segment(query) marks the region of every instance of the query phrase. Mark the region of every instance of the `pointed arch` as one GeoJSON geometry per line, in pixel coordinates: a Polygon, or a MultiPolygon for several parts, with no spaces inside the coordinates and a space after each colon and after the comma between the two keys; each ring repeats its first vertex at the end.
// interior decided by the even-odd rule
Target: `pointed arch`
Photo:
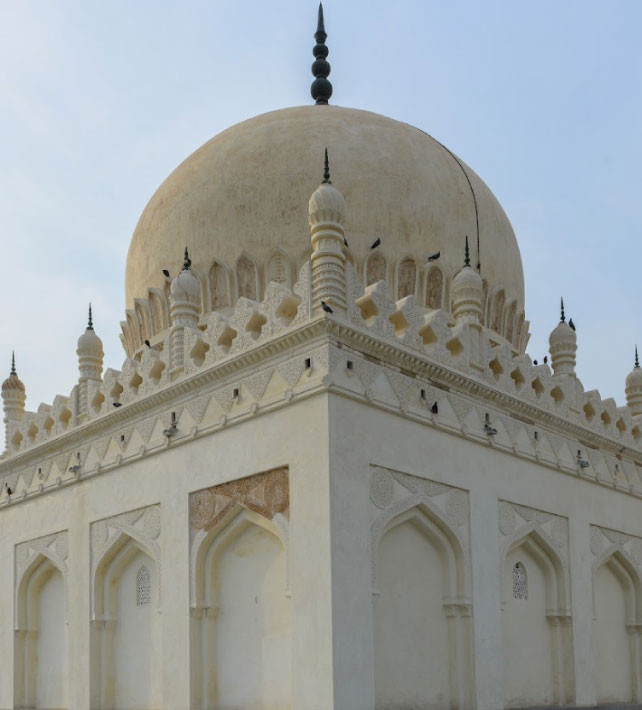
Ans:
{"type": "Polygon", "coordinates": [[[127,323],[129,327],[129,331],[131,335],[131,341],[133,348],[133,352],[140,348],[142,342],[140,338],[140,328],[138,324],[138,319],[134,311],[128,309],[126,312],[127,323]]]}
{"type": "Polygon", "coordinates": [[[409,705],[420,707],[438,705],[451,708],[468,707],[472,696],[472,658],[469,651],[471,640],[469,588],[466,558],[462,544],[456,532],[427,496],[415,495],[401,501],[383,514],[373,525],[372,531],[375,649],[375,691],[377,707],[387,707],[403,696],[409,705]]]}
{"type": "Polygon", "coordinates": [[[606,549],[593,565],[593,634],[596,672],[595,676],[597,703],[628,702],[639,702],[641,695],[640,652],[636,631],[642,617],[642,583],[636,564],[624,548],[614,543],[606,549]]]}
{"type": "Polygon", "coordinates": [[[291,616],[287,580],[287,538],[283,528],[273,521],[236,503],[211,531],[202,530],[194,544],[190,563],[192,598],[191,629],[191,675],[192,701],[195,707],[259,706],[261,702],[276,707],[288,706],[291,701],[291,616]],[[243,666],[247,682],[239,687],[234,669],[243,666]],[[265,673],[265,654],[271,657],[270,673],[265,673]]]}
{"type": "Polygon", "coordinates": [[[412,257],[408,256],[400,260],[397,267],[396,281],[397,283],[397,300],[404,298],[411,295],[416,295],[417,291],[418,272],[415,260],[412,257]]]}
{"type": "Polygon", "coordinates": [[[147,305],[143,299],[136,298],[135,301],[135,305],[134,310],[139,330],[141,343],[150,338],[151,332],[150,315],[147,311],[147,305]]]}
{"type": "Polygon", "coordinates": [[[164,291],[154,288],[149,290],[149,301],[152,329],[154,335],[158,334],[169,327],[168,306],[164,291]]]}
{"type": "Polygon", "coordinates": [[[499,288],[494,294],[491,301],[491,308],[489,320],[490,328],[500,335],[502,332],[502,328],[505,299],[505,292],[503,288],[499,288]]]}
{"type": "Polygon", "coordinates": [[[515,325],[516,318],[517,302],[513,299],[508,307],[505,326],[504,330],[506,339],[512,344],[514,339],[515,325]]]}
{"type": "Polygon", "coordinates": [[[367,256],[364,266],[364,277],[365,287],[382,280],[387,280],[387,265],[384,256],[378,251],[374,251],[367,256]]]}
{"type": "Polygon", "coordinates": [[[487,314],[488,306],[488,291],[489,291],[487,278],[482,278],[482,314],[481,321],[482,325],[488,324],[488,312],[487,314]]]}
{"type": "Polygon", "coordinates": [[[246,298],[255,301],[259,300],[259,294],[260,290],[259,285],[257,265],[255,259],[246,253],[243,253],[236,262],[236,280],[237,298],[246,298]]]}
{"type": "Polygon", "coordinates": [[[215,258],[209,270],[208,275],[209,301],[210,309],[215,310],[228,307],[231,305],[230,295],[231,291],[230,275],[228,267],[221,261],[215,258]]]}
{"type": "Polygon", "coordinates": [[[155,707],[160,704],[160,600],[159,552],[156,543],[148,544],[137,536],[122,530],[96,563],[93,575],[93,605],[91,663],[91,684],[92,708],[130,707],[155,707]],[[143,566],[149,572],[150,602],[143,605],[137,604],[137,589],[139,572],[143,566]]]}
{"type": "Polygon", "coordinates": [[[14,647],[14,694],[16,707],[66,707],[68,697],[67,644],[67,577],[65,562],[48,549],[40,549],[16,581],[16,639],[14,647]]]}
{"type": "Polygon", "coordinates": [[[292,286],[292,265],[289,257],[283,249],[277,248],[271,254],[266,265],[266,275],[265,280],[266,284],[272,281],[290,287],[292,286]]]}
{"type": "Polygon", "coordinates": [[[505,706],[530,705],[569,704],[574,696],[569,581],[568,566],[553,542],[536,522],[524,526],[504,542],[500,554],[502,628],[503,690],[505,706]],[[530,639],[527,645],[522,642],[526,636],[530,639]]]}
{"type": "Polygon", "coordinates": [[[444,301],[444,278],[443,273],[440,267],[436,265],[432,265],[428,271],[426,282],[425,304],[427,308],[436,309],[441,309],[444,301]]]}

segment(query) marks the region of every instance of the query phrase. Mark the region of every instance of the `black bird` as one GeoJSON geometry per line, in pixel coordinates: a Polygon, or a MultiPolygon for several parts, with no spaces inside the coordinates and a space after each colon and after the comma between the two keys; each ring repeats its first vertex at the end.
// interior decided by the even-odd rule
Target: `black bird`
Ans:
{"type": "Polygon", "coordinates": [[[324,301],[321,301],[321,306],[324,312],[331,314],[333,311],[331,307],[324,301]]]}
{"type": "Polygon", "coordinates": [[[440,251],[437,252],[429,256],[427,260],[429,262],[435,261],[439,259],[440,257],[440,251]]]}
{"type": "Polygon", "coordinates": [[[534,360],[533,363],[533,365],[538,365],[538,361],[536,360],[534,360]]]}
{"type": "Polygon", "coordinates": [[[574,331],[576,330],[576,328],[572,318],[570,318],[568,323],[570,328],[574,331]]]}
{"type": "Polygon", "coordinates": [[[546,356],[544,356],[543,360],[544,364],[547,364],[548,362],[548,357],[546,356]]]}
{"type": "Polygon", "coordinates": [[[147,338],[144,342],[144,343],[147,347],[151,347],[150,341],[147,338]]]}
{"type": "Polygon", "coordinates": [[[379,238],[377,238],[372,244],[370,248],[371,250],[375,249],[381,245],[381,239],[379,238]]]}
{"type": "Polygon", "coordinates": [[[163,269],[162,272],[165,277],[168,278],[170,277],[170,274],[168,270],[167,269],[163,269]]]}
{"type": "Polygon", "coordinates": [[[121,407],[122,405],[122,403],[118,402],[114,402],[112,403],[115,408],[121,407]]]}
{"type": "Polygon", "coordinates": [[[347,240],[344,235],[344,237],[343,242],[344,240],[344,244],[348,249],[349,247],[349,245],[347,240]]]}
{"type": "Polygon", "coordinates": [[[8,495],[12,495],[13,491],[7,484],[6,489],[8,495]]]}
{"type": "Polygon", "coordinates": [[[431,411],[433,414],[437,414],[438,412],[438,403],[435,401],[431,407],[431,411]]]}

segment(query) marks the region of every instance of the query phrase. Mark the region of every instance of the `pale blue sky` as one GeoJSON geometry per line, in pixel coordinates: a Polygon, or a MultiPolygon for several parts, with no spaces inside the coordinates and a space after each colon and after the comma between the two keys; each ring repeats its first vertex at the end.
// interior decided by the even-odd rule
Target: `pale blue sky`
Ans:
{"type": "MultiPolygon", "coordinates": [[[[211,0],[207,2],[24,0],[18,3],[0,0],[0,237],[4,262],[4,304],[0,343],[0,373],[14,346],[31,409],[69,391],[77,379],[76,340],[84,328],[88,300],[94,303],[96,328],[106,347],[105,365],[120,368],[124,356],[117,336],[124,311],[124,267],[130,236],[146,202],[169,172],[199,145],[231,124],[265,111],[310,102],[309,90],[316,3],[301,1],[211,0]]],[[[578,328],[578,370],[585,386],[624,403],[623,381],[632,366],[634,342],[642,343],[640,268],[642,129],[642,4],[639,0],[509,1],[462,2],[326,0],[325,5],[335,103],[370,110],[414,124],[444,142],[478,172],[496,194],[512,222],[520,244],[526,277],[526,311],[533,335],[528,350],[534,359],[544,357],[549,332],[557,322],[561,293],[578,328]]]]}

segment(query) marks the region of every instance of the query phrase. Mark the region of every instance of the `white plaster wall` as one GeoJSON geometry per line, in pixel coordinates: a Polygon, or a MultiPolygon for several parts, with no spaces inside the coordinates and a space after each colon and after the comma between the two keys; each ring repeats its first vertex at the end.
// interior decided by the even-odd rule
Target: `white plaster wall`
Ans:
{"type": "Polygon", "coordinates": [[[66,686],[68,678],[66,664],[67,655],[66,630],[66,606],[64,581],[61,573],[54,569],[43,584],[38,597],[38,633],[36,645],[37,667],[35,675],[35,687],[36,707],[41,708],[62,708],[67,706],[66,686]]]}
{"type": "Polygon", "coordinates": [[[551,627],[547,618],[546,579],[538,561],[521,546],[506,555],[502,580],[502,594],[504,602],[502,613],[502,647],[504,702],[507,707],[530,707],[553,704],[555,699],[554,692],[551,627]],[[513,595],[513,569],[516,563],[521,563],[526,571],[528,595],[526,599],[515,599],[513,595]]]}
{"type": "Polygon", "coordinates": [[[291,701],[291,625],[290,602],[286,595],[286,557],[281,541],[270,532],[251,524],[225,548],[217,566],[211,571],[210,584],[218,590],[214,597],[217,601],[216,617],[211,627],[216,639],[216,667],[203,669],[206,675],[213,675],[218,679],[217,708],[246,710],[263,707],[278,710],[289,708],[291,701]]]}
{"type": "Polygon", "coordinates": [[[597,700],[601,703],[632,702],[632,676],[630,646],[630,638],[626,629],[627,612],[625,595],[621,582],[606,563],[598,569],[595,575],[595,606],[594,639],[595,647],[597,700]]]}
{"type": "Polygon", "coordinates": [[[450,668],[448,627],[443,605],[445,593],[442,565],[439,553],[434,544],[414,522],[408,521],[395,526],[384,535],[380,545],[377,582],[379,594],[375,600],[375,674],[376,708],[383,710],[450,706],[449,674],[450,668]]]}
{"type": "MultiPolygon", "coordinates": [[[[160,671],[161,647],[160,620],[158,612],[158,577],[153,559],[139,550],[129,561],[115,582],[117,586],[113,650],[114,656],[114,707],[121,709],[159,707],[161,702],[160,687],[160,671]],[[143,565],[150,571],[152,599],[150,604],[137,605],[137,573],[143,565]]],[[[103,681],[110,682],[110,678],[103,681]]]]}

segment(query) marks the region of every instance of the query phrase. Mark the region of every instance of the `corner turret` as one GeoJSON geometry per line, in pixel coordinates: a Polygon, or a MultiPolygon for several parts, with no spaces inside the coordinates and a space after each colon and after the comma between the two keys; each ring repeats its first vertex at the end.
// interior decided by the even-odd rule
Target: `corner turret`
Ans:
{"type": "Polygon", "coordinates": [[[628,406],[633,416],[637,416],[642,415],[642,369],[640,366],[637,345],[635,351],[634,368],[629,374],[626,379],[625,392],[628,406]]]}
{"type": "Polygon", "coordinates": [[[553,370],[555,375],[565,374],[575,376],[576,357],[577,345],[577,339],[575,330],[566,322],[563,299],[561,299],[561,313],[560,322],[551,333],[549,339],[549,345],[553,370]]]}
{"type": "Polygon", "coordinates": [[[5,433],[6,443],[6,449],[8,451],[15,426],[20,423],[24,415],[26,397],[25,386],[19,378],[17,374],[15,363],[15,354],[12,352],[12,359],[11,368],[9,376],[2,384],[2,394],[4,414],[5,433]]]}

